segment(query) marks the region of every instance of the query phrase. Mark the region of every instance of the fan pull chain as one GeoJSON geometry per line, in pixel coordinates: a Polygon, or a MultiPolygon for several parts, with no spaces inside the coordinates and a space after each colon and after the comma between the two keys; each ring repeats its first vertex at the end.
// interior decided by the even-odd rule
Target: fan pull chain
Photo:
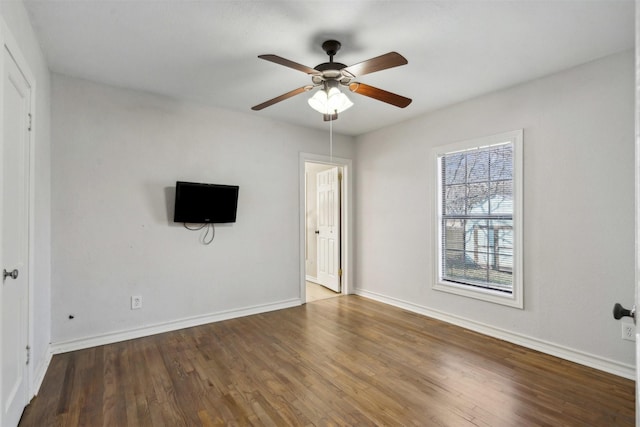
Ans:
{"type": "Polygon", "coordinates": [[[329,124],[330,122],[330,162],[333,163],[333,139],[332,124],[333,120],[332,119],[333,115],[330,115],[329,124]]]}

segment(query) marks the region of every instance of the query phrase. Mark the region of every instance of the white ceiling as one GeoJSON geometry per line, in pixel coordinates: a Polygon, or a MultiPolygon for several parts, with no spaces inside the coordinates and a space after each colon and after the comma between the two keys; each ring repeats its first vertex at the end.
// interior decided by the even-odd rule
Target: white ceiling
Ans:
{"type": "Polygon", "coordinates": [[[274,1],[201,1],[167,0],[160,1],[24,0],[52,71],[104,83],[161,94],[305,126],[326,129],[327,123],[305,103],[310,94],[302,94],[257,112],[250,110],[252,106],[311,82],[305,73],[256,58],[260,54],[274,54],[311,67],[329,60],[320,46],[324,40],[334,38],[342,42],[342,48],[333,60],[350,65],[392,51],[397,51],[408,59],[407,65],[363,76],[357,80],[413,99],[413,103],[402,109],[356,94],[348,94],[355,104],[334,123],[334,131],[349,135],[359,135],[475,96],[539,77],[634,46],[634,1],[516,1],[274,1]]]}

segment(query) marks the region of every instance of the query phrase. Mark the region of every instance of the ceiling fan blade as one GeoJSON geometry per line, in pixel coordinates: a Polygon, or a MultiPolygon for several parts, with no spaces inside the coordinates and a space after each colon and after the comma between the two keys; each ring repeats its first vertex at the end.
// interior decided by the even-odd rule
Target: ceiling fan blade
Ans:
{"type": "Polygon", "coordinates": [[[354,77],[363,75],[399,66],[407,64],[409,62],[403,56],[396,52],[389,52],[389,53],[358,63],[342,69],[343,74],[345,72],[354,77]]]}
{"type": "Polygon", "coordinates": [[[380,89],[372,86],[357,82],[349,84],[349,89],[353,92],[376,99],[377,100],[402,108],[404,108],[409,105],[412,101],[411,99],[380,89]]]}
{"type": "Polygon", "coordinates": [[[321,73],[314,69],[298,63],[289,60],[276,55],[270,54],[266,54],[264,55],[259,55],[258,57],[265,60],[281,65],[298,70],[310,75],[316,75],[321,73]]]}
{"type": "Polygon", "coordinates": [[[267,107],[287,99],[304,92],[311,90],[314,87],[309,85],[307,86],[301,87],[274,98],[257,105],[251,108],[252,110],[257,111],[261,110],[267,107]]]}

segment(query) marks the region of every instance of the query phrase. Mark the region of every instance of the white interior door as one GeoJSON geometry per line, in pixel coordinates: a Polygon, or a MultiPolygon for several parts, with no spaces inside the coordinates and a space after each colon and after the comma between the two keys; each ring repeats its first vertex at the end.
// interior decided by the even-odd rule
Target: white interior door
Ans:
{"type": "Polygon", "coordinates": [[[336,292],[341,292],[340,267],[340,186],[338,167],[333,168],[317,173],[317,244],[317,276],[319,283],[336,292]]]}
{"type": "Polygon", "coordinates": [[[28,401],[27,372],[28,355],[27,351],[28,315],[28,222],[29,215],[28,196],[28,176],[30,117],[30,85],[5,47],[3,54],[2,119],[2,227],[1,231],[2,247],[2,269],[11,275],[4,274],[1,290],[2,310],[1,379],[2,426],[16,426],[28,401]]]}

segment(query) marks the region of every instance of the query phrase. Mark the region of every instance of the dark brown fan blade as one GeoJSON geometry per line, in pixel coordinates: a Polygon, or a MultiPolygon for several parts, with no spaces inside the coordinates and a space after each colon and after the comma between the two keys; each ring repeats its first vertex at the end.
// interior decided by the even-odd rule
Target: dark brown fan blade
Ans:
{"type": "Polygon", "coordinates": [[[301,71],[307,74],[312,75],[320,74],[319,71],[301,64],[291,61],[276,55],[270,54],[263,55],[259,55],[258,57],[265,60],[281,65],[301,71]]]}
{"type": "Polygon", "coordinates": [[[389,104],[394,105],[397,107],[403,108],[410,104],[411,104],[411,99],[380,89],[376,87],[370,86],[363,83],[354,82],[349,85],[349,91],[357,93],[389,104]]]}
{"type": "Polygon", "coordinates": [[[345,72],[355,77],[403,65],[407,64],[408,62],[404,57],[396,52],[391,52],[353,65],[342,69],[343,74],[345,72]]]}
{"type": "Polygon", "coordinates": [[[257,111],[287,99],[304,92],[308,91],[314,87],[312,86],[305,86],[300,88],[299,88],[286,93],[277,97],[264,102],[251,108],[252,110],[257,111]]]}

